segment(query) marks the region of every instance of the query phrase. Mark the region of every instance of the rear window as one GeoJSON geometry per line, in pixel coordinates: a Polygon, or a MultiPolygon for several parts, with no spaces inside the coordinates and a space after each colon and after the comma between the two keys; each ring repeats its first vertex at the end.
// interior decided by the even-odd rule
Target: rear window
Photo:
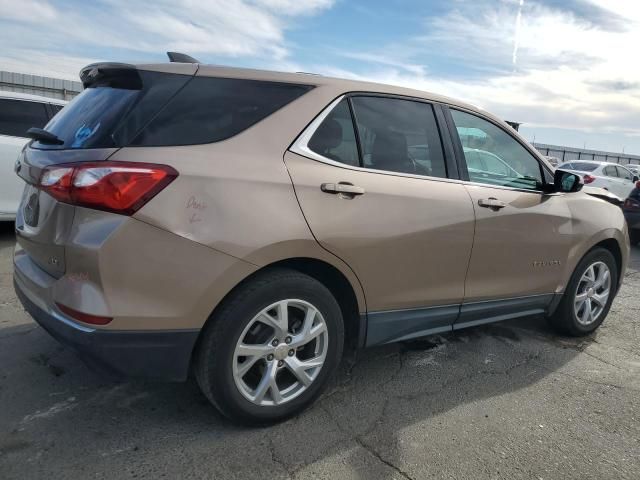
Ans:
{"type": "Polygon", "coordinates": [[[36,148],[56,149],[101,148],[132,146],[155,146],[186,145],[216,142],[238,134],[310,90],[312,86],[227,78],[199,77],[153,72],[138,71],[141,81],[132,83],[128,89],[121,81],[112,86],[101,81],[96,87],[87,88],[48,123],[45,129],[64,141],[64,145],[53,145],[34,142],[36,148]]]}
{"type": "Polygon", "coordinates": [[[113,82],[105,81],[98,82],[96,86],[86,88],[52,119],[44,128],[54,134],[64,142],[61,146],[38,142],[33,143],[34,148],[51,149],[77,149],[122,147],[128,145],[141,130],[178,90],[190,80],[192,76],[153,72],[137,71],[136,80],[127,84],[118,77],[113,82]]]}
{"type": "Polygon", "coordinates": [[[560,168],[565,168],[579,171],[588,172],[594,171],[598,166],[598,164],[591,163],[585,162],[573,162],[565,164],[560,168]]]}

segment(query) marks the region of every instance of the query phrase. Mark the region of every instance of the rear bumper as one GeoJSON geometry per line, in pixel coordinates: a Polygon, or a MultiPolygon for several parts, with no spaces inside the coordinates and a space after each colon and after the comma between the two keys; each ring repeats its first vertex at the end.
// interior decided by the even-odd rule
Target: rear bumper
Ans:
{"type": "Polygon", "coordinates": [[[191,356],[199,332],[195,330],[163,331],[122,331],[96,330],[74,322],[55,310],[42,307],[34,296],[35,292],[29,289],[29,282],[17,269],[14,278],[14,285],[17,295],[24,307],[37,323],[58,341],[75,351],[92,369],[120,378],[141,378],[162,381],[185,381],[188,375],[191,356]]]}

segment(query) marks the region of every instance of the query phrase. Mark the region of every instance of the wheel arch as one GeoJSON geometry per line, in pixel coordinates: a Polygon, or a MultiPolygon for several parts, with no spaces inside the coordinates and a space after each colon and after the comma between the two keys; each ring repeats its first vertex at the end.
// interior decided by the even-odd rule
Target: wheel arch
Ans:
{"type": "Polygon", "coordinates": [[[337,267],[324,260],[308,257],[294,257],[274,261],[257,269],[245,277],[226,293],[213,309],[203,325],[192,351],[191,360],[192,364],[199,347],[203,332],[209,323],[214,321],[216,313],[233,294],[246,283],[270,270],[277,269],[291,269],[310,276],[324,285],[335,297],[340,307],[343,316],[345,331],[345,346],[355,350],[364,346],[366,337],[366,307],[364,303],[364,296],[360,285],[356,278],[357,285],[353,285],[353,280],[337,267]]]}

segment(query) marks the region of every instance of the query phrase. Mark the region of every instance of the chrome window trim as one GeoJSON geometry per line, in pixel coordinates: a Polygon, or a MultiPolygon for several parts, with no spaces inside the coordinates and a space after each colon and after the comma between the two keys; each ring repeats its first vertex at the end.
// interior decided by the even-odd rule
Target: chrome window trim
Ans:
{"type": "Polygon", "coordinates": [[[503,186],[443,177],[437,177],[399,172],[376,169],[351,165],[336,161],[323,156],[311,150],[308,145],[313,135],[325,119],[340,102],[347,97],[347,94],[343,94],[331,102],[302,132],[289,148],[289,151],[309,159],[337,167],[356,171],[402,177],[459,184],[489,188],[493,188],[549,196],[565,194],[561,192],[550,193],[546,193],[540,190],[536,190],[522,189],[513,187],[503,186]]]}

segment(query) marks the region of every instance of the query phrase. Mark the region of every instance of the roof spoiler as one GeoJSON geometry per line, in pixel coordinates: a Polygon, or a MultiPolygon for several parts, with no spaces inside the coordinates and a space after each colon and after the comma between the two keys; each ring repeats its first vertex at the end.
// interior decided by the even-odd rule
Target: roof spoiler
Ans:
{"type": "Polygon", "coordinates": [[[198,60],[186,54],[177,52],[167,52],[167,56],[169,57],[170,62],[175,63],[196,63],[196,64],[200,63],[198,60]]]}
{"type": "Polygon", "coordinates": [[[142,88],[142,82],[138,71],[134,65],[122,63],[105,62],[91,64],[83,68],[80,72],[80,78],[84,88],[90,87],[107,86],[117,88],[137,90],[142,88]]]}

